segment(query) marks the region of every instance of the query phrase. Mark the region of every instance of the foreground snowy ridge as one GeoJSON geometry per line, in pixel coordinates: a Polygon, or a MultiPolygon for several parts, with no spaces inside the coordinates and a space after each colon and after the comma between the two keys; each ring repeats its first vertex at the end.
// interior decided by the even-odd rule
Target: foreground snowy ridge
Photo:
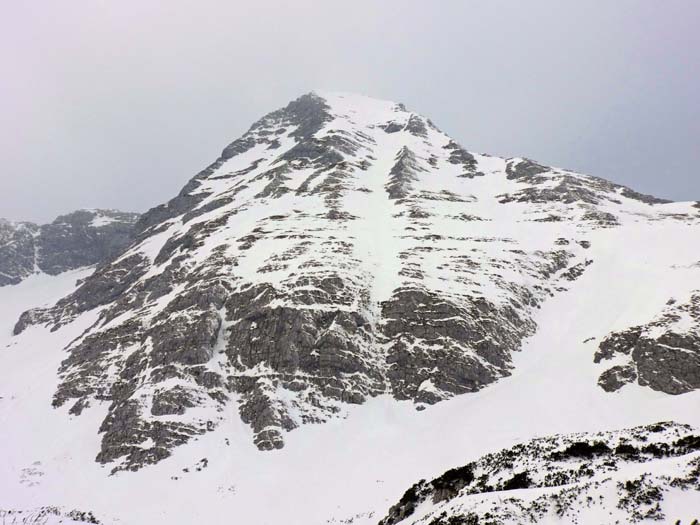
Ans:
{"type": "MultiPolygon", "coordinates": [[[[424,118],[395,103],[344,94],[309,94],[262,118],[189,183],[175,199],[144,214],[133,227],[130,244],[92,270],[30,275],[16,285],[0,287],[0,451],[0,509],[35,513],[54,508],[62,520],[77,508],[107,523],[254,523],[375,525],[416,479],[434,479],[446,470],[538,437],[646,426],[663,420],[700,426],[697,291],[700,280],[699,204],[669,203],[600,179],[519,159],[505,159],[468,152],[424,118]]],[[[681,476],[685,465],[673,462],[670,475],[681,476]]],[[[654,474],[668,463],[648,462],[654,474]]],[[[571,523],[551,515],[543,523],[571,523]]],[[[617,505],[613,488],[606,508],[617,505]]]]}
{"type": "Polygon", "coordinates": [[[379,525],[413,524],[440,525],[501,525],[523,523],[541,523],[556,520],[569,523],[595,523],[599,525],[625,523],[637,523],[648,520],[690,524],[700,513],[700,434],[690,426],[671,423],[660,423],[622,431],[590,434],[576,434],[537,439],[484,457],[472,463],[450,470],[429,482],[421,481],[410,488],[379,525]]]}

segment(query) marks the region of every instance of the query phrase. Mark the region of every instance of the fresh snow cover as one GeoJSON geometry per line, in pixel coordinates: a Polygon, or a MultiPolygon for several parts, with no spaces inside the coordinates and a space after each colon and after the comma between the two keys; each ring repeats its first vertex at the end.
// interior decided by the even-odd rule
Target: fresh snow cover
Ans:
{"type": "MultiPolygon", "coordinates": [[[[177,419],[219,420],[216,428],[173,450],[172,456],[134,472],[111,472],[111,466],[95,462],[102,436],[97,433],[108,407],[95,402],[79,416],[68,415],[68,407],[52,408],[51,401],[59,380],[57,372],[68,344],[98,323],[100,307],[83,313],[53,332],[50,326],[33,325],[14,337],[11,330],[22,312],[37,306],[49,305],[75,289],[75,280],[87,277],[92,270],[70,271],[57,276],[33,275],[17,285],[0,287],[0,451],[0,511],[54,506],[66,510],[91,511],[103,524],[218,523],[313,525],[348,523],[355,525],[376,524],[414,481],[438,477],[444,471],[529,439],[556,434],[620,429],[670,420],[700,428],[700,390],[674,396],[629,384],[611,395],[596,385],[599,374],[610,364],[594,364],[592,355],[607,334],[654,319],[670,298],[684,299],[700,282],[698,223],[691,202],[651,205],[619,195],[620,203],[605,201],[597,209],[616,214],[620,224],[613,228],[582,226],[584,211],[561,203],[547,204],[544,210],[525,202],[498,204],[502,196],[523,190],[524,184],[504,176],[509,159],[473,154],[481,176],[463,179],[460,166],[443,163],[440,170],[420,174],[412,184],[415,192],[448,191],[461,200],[425,200],[434,231],[445,237],[445,246],[462,249],[465,244],[448,239],[461,236],[490,237],[532,251],[548,249],[557,237],[574,238],[583,230],[591,246],[580,257],[594,260],[581,276],[566,285],[568,289],[545,300],[532,316],[538,328],[513,357],[513,373],[473,393],[458,395],[429,407],[395,399],[388,393],[367,399],[363,405],[343,405],[341,416],[317,425],[306,424],[285,435],[283,449],[261,452],[253,444],[253,430],[240,420],[234,395],[224,414],[204,403],[177,419]],[[564,222],[530,222],[555,212],[568,216],[564,222]],[[466,222],[450,218],[464,211],[485,220],[466,222]]],[[[399,254],[413,246],[404,233],[408,220],[395,215],[384,188],[399,149],[407,145],[423,162],[450,142],[448,136],[429,126],[426,139],[404,133],[385,133],[378,125],[396,119],[395,104],[355,95],[321,93],[335,117],[317,133],[364,130],[373,135],[372,163],[359,182],[370,192],[354,191],[342,194],[342,209],[360,218],[344,225],[359,264],[355,272],[368,278],[375,321],[379,322],[380,306],[402,283],[399,254]]],[[[274,166],[279,155],[295,146],[292,128],[281,135],[276,151],[257,146],[226,161],[195,190],[207,194],[199,209],[231,190],[232,180],[223,176],[260,162],[244,177],[249,186],[235,194],[241,210],[207,238],[191,258],[192,268],[205,263],[215,248],[228,244],[228,254],[239,257],[236,275],[246,282],[260,280],[259,266],[282,251],[279,239],[261,239],[247,252],[237,252],[233,240],[272,214],[319,208],[324,195],[299,196],[293,191],[277,199],[254,200],[262,188],[254,178],[274,166]]],[[[179,218],[165,220],[162,230],[138,240],[115,261],[140,253],[151,263],[142,280],[161,274],[166,263],[156,264],[158,254],[169,238],[184,232],[179,218]]],[[[423,253],[426,287],[449,295],[456,286],[438,253],[423,253]]],[[[485,272],[473,275],[463,290],[504,304],[509,298],[485,272]]],[[[312,255],[300,255],[288,269],[266,272],[264,281],[280,286],[291,273],[301,270],[312,255]]],[[[700,504],[698,493],[672,494],[679,514],[689,517],[700,504]]],[[[151,318],[183,290],[177,286],[138,315],[151,318]]],[[[319,226],[311,213],[286,226],[292,232],[312,231],[319,226]]],[[[226,326],[224,322],[209,368],[221,370],[226,326]]],[[[284,407],[294,407],[294,392],[279,387],[274,394],[284,407]]],[[[479,248],[485,259],[498,258],[503,247],[484,243],[479,248]]],[[[295,190],[311,173],[300,168],[286,184],[295,190]]],[[[187,227],[216,218],[217,208],[192,220],[187,227]]],[[[610,516],[587,516],[581,523],[614,523],[610,516]]],[[[440,390],[428,379],[419,388],[431,392],[440,390]]],[[[253,376],[265,374],[262,366],[244,372],[253,376]]],[[[579,174],[555,169],[546,176],[579,174]]],[[[157,387],[174,386],[181,380],[171,379],[157,387]]],[[[131,313],[109,321],[115,327],[131,313]]],[[[145,399],[157,386],[145,386],[145,399]]]]}

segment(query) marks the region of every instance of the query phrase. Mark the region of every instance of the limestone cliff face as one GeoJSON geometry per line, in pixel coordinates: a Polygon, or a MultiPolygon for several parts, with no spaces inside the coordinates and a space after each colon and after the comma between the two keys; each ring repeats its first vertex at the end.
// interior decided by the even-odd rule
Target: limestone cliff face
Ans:
{"type": "MultiPolygon", "coordinates": [[[[422,117],[397,104],[350,95],[307,94],[259,120],[243,136],[226,147],[216,161],[192,179],[175,198],[138,218],[128,247],[104,246],[108,259],[73,293],[51,308],[25,312],[14,330],[19,333],[31,322],[60,326],[92,311],[99,312],[98,321],[67,347],[53,403],[77,415],[89,404],[106,403],[110,408],[100,428],[103,446],[97,459],[118,469],[135,469],[168,456],[173,448],[215,428],[227,410],[236,409],[253,430],[255,445],[264,450],[283,447],[285,433],[303,424],[323,422],[342,415],[347,403],[361,404],[370,397],[386,393],[422,408],[457,395],[473,392],[511,373],[512,355],[537,328],[532,314],[547,297],[563,292],[596,261],[591,258],[589,234],[594,230],[613,228],[627,220],[699,222],[698,209],[676,207],[603,180],[541,165],[525,159],[506,159],[470,153],[422,117]]],[[[66,261],[82,262],[66,242],[57,242],[71,254],[43,260],[52,272],[66,261]]]]}
{"type": "Polygon", "coordinates": [[[694,290],[683,302],[676,299],[669,300],[664,311],[644,325],[631,327],[626,330],[610,334],[600,345],[595,357],[595,363],[610,361],[615,359],[621,362],[604,371],[599,378],[599,384],[605,391],[616,391],[626,384],[637,382],[641,385],[670,394],[681,394],[700,388],[700,291],[694,290]]]}

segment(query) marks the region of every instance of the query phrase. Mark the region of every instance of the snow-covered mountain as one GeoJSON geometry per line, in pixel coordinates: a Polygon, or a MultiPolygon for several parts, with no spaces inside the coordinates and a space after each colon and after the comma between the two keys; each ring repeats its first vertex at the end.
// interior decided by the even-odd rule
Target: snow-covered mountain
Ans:
{"type": "MultiPolygon", "coordinates": [[[[179,196],[139,217],[130,244],[90,271],[33,277],[2,290],[7,337],[0,364],[8,379],[0,385],[0,420],[8,430],[0,444],[13,458],[1,472],[0,507],[59,516],[93,511],[101,521],[119,518],[129,523],[243,521],[249,523],[377,523],[410,485],[524,440],[570,432],[602,432],[672,420],[667,433],[694,432],[681,424],[700,425],[700,316],[698,310],[700,204],[666,202],[603,180],[517,158],[507,159],[469,152],[423,117],[398,104],[355,95],[311,93],[262,118],[183,188],[179,196]],[[28,388],[22,377],[40,377],[40,385],[28,388]]],[[[644,432],[637,427],[614,436],[636,438],[644,432]]],[[[688,450],[683,465],[697,461],[698,450],[688,450]]],[[[519,514],[492,523],[519,523],[519,514]]],[[[540,467],[561,468],[542,457],[540,467]]]]}
{"type": "Polygon", "coordinates": [[[138,218],[138,214],[121,212],[113,210],[80,210],[58,217],[52,223],[41,225],[29,222],[13,222],[0,218],[0,286],[19,283],[25,278],[37,272],[42,272],[52,275],[79,268],[96,264],[117,254],[127,247],[131,240],[131,233],[138,218]]]}

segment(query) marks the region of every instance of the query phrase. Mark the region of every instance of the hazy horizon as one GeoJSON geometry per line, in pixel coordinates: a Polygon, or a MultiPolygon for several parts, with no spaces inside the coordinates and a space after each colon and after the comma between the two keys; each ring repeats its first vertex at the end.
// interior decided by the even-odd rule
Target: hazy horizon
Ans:
{"type": "Polygon", "coordinates": [[[0,53],[5,75],[0,87],[0,159],[3,167],[0,218],[45,222],[77,208],[110,208],[141,212],[173,197],[187,181],[217,157],[221,150],[261,116],[312,90],[349,91],[399,102],[424,115],[469,150],[508,157],[520,156],[608,179],[642,192],[676,200],[700,200],[700,103],[700,36],[695,27],[700,4],[675,0],[663,3],[645,0],[595,1],[573,6],[551,1],[443,2],[439,4],[392,0],[379,4],[366,0],[347,5],[305,0],[289,5],[282,1],[236,2],[174,0],[165,9],[158,1],[123,2],[75,0],[69,4],[4,2],[0,53]]]}

